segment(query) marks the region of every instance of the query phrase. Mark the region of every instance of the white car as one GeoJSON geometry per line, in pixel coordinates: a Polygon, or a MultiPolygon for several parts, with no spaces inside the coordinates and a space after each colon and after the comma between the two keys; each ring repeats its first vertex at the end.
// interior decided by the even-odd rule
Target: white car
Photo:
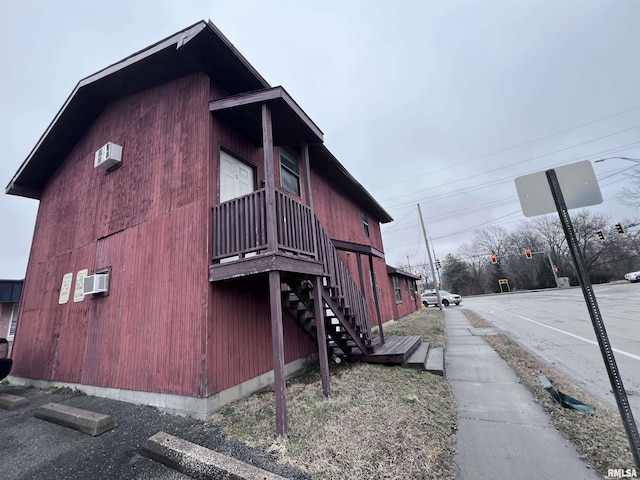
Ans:
{"type": "MultiPolygon", "coordinates": [[[[452,304],[458,305],[461,303],[462,299],[460,295],[454,294],[444,290],[439,290],[442,301],[442,304],[446,307],[452,304]]],[[[436,292],[434,289],[429,292],[422,293],[422,302],[425,307],[429,307],[431,305],[437,306],[438,302],[436,292]]]]}
{"type": "Polygon", "coordinates": [[[626,274],[625,275],[625,279],[633,283],[634,282],[640,282],[640,271],[636,271],[634,272],[630,272],[626,274]]]}

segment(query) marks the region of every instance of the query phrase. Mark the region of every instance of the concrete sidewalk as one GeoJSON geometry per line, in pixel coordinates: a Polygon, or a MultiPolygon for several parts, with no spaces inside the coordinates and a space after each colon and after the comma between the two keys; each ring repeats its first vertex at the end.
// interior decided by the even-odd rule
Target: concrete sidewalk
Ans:
{"type": "Polygon", "coordinates": [[[527,389],[519,381],[509,366],[481,337],[472,333],[472,327],[462,312],[456,308],[450,307],[444,310],[448,345],[446,352],[446,373],[452,385],[454,396],[458,404],[456,469],[458,480],[487,479],[497,480],[504,479],[537,480],[543,478],[598,479],[600,477],[582,461],[571,443],[563,438],[527,389]]]}

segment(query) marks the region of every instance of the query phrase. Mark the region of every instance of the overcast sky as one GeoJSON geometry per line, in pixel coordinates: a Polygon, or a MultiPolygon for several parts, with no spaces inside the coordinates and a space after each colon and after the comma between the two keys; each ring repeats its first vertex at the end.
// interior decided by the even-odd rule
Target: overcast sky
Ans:
{"type": "MultiPolygon", "coordinates": [[[[514,184],[514,177],[581,160],[613,156],[640,157],[640,2],[636,1],[336,1],[105,1],[1,0],[0,53],[0,180],[4,189],[79,80],[202,19],[211,19],[271,85],[282,85],[324,132],[326,145],[397,221],[383,227],[387,263],[423,263],[427,257],[421,240],[416,203],[420,203],[438,258],[455,252],[458,245],[473,238],[475,230],[491,224],[512,228],[524,221],[514,184]]],[[[25,275],[38,201],[1,194],[0,199],[0,278],[21,278],[25,275]]],[[[613,159],[594,165],[605,202],[592,210],[611,214],[614,219],[638,219],[638,211],[618,202],[618,191],[630,181],[623,170],[634,163],[613,159]]]]}

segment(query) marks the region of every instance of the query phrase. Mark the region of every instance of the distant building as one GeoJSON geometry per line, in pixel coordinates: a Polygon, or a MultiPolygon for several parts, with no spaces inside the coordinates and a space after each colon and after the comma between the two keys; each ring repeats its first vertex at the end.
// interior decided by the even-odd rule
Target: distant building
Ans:
{"type": "Polygon", "coordinates": [[[0,280],[0,338],[7,338],[9,346],[9,354],[11,350],[18,321],[19,305],[23,284],[23,280],[0,280]]]}

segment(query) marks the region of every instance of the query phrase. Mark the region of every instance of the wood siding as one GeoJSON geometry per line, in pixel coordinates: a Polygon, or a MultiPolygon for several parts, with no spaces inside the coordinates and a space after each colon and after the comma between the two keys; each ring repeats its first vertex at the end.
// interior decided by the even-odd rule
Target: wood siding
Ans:
{"type": "Polygon", "coordinates": [[[26,377],[137,390],[201,396],[206,389],[203,380],[206,323],[209,208],[206,171],[209,155],[208,78],[204,75],[193,75],[114,102],[108,106],[77,145],[45,188],[39,210],[21,308],[19,333],[16,337],[13,374],[26,377]],[[87,269],[91,272],[111,266],[110,289],[108,296],[87,298],[74,304],[72,291],[68,304],[59,305],[58,300],[63,274],[73,272],[74,284],[78,270],[87,269]],[[94,152],[108,141],[124,146],[122,165],[109,173],[92,168],[94,152]]]}
{"type": "MultiPolygon", "coordinates": [[[[311,180],[314,203],[314,210],[324,227],[332,238],[371,246],[384,252],[379,222],[350,198],[317,172],[312,169],[311,180]],[[361,217],[362,213],[367,213],[370,237],[365,236],[361,217]]],[[[373,257],[373,263],[378,283],[381,316],[383,321],[391,320],[403,315],[408,306],[398,309],[396,306],[393,286],[387,273],[384,259],[373,257]]],[[[377,317],[371,282],[371,275],[368,258],[363,255],[361,260],[368,307],[372,325],[376,325],[377,317]]],[[[356,254],[342,251],[340,255],[350,272],[357,285],[360,286],[356,254]]]]}
{"type": "MultiPolygon", "coordinates": [[[[214,283],[209,290],[208,324],[212,327],[208,330],[206,342],[207,346],[206,367],[210,395],[267,372],[273,369],[269,292],[266,278],[257,279],[253,278],[229,283],[214,283]]],[[[209,180],[208,200],[211,207],[219,203],[219,181],[220,149],[224,150],[253,168],[256,180],[255,190],[262,188],[264,184],[263,149],[212,114],[210,118],[211,145],[207,176],[209,180]]],[[[289,313],[283,312],[283,329],[286,363],[317,353],[317,345],[289,313]]],[[[212,83],[209,100],[215,100],[224,96],[225,92],[212,83]]],[[[208,253],[211,260],[219,254],[212,240],[209,245],[208,253]]],[[[209,239],[215,239],[214,221],[209,221],[209,239]]],[[[278,158],[277,146],[274,150],[274,158],[278,158]]],[[[279,190],[279,180],[276,176],[276,186],[279,190]]]]}

